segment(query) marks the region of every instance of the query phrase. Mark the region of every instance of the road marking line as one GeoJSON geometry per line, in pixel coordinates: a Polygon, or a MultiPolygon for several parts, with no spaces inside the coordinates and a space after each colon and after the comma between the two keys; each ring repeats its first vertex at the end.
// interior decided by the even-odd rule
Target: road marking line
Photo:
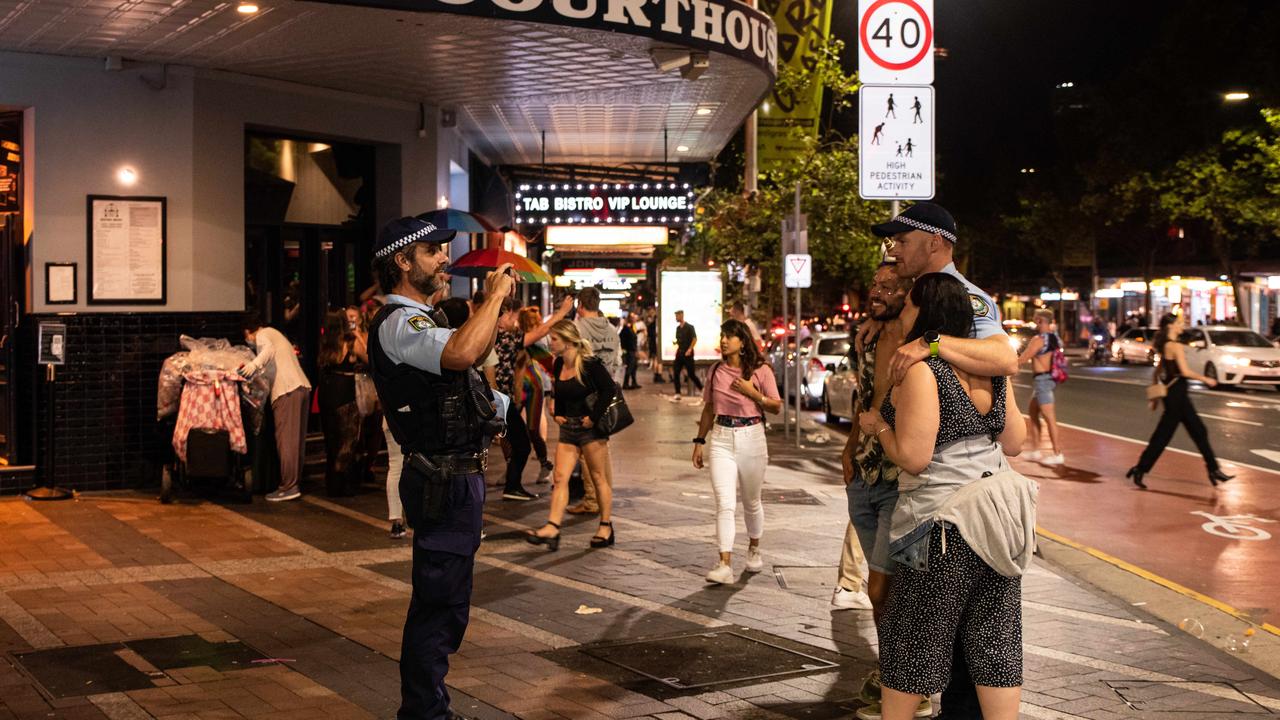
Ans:
{"type": "MultiPolygon", "coordinates": [[[[1064,427],[1135,444],[1146,447],[1147,441],[1127,437],[1059,421],[1059,427],[1064,427]]],[[[1228,458],[1220,458],[1234,465],[1264,472],[1280,476],[1280,471],[1228,458]]],[[[1165,451],[1175,452],[1194,457],[1200,457],[1199,453],[1168,446],[1165,451]]]]}
{"type": "Polygon", "coordinates": [[[1029,654],[1059,661],[1148,681],[1167,683],[1178,683],[1179,687],[1223,699],[1239,701],[1239,696],[1243,695],[1258,704],[1273,710],[1280,710],[1280,699],[1255,694],[1213,683],[1188,681],[1184,678],[1090,657],[1030,644],[1024,644],[1023,649],[1029,654]]]}
{"type": "MultiPolygon", "coordinates": [[[[1098,377],[1085,374],[1074,374],[1073,378],[1090,381],[1123,384],[1135,386],[1145,386],[1149,383],[1137,380],[1098,377]]],[[[1239,400],[1242,396],[1237,393],[1204,388],[1195,388],[1196,393],[1239,400]]],[[[1250,400],[1255,400],[1266,403],[1280,405],[1280,400],[1262,396],[1245,396],[1250,400]]],[[[1022,370],[1019,374],[1030,374],[1030,371],[1022,370]]]]}
{"type": "Polygon", "coordinates": [[[1163,635],[1169,635],[1164,630],[1152,624],[1141,621],[1121,618],[1095,613],[1071,609],[1029,600],[1023,600],[1023,608],[1030,608],[1049,613],[1088,621],[1092,623],[1105,624],[1156,633],[1163,635]]]}
{"type": "Polygon", "coordinates": [[[1223,421],[1240,423],[1260,427],[1264,424],[1253,421],[1239,419],[1223,416],[1200,412],[1199,415],[1203,418],[1210,418],[1223,421]]]}
{"type": "Polygon", "coordinates": [[[1280,636],[1280,628],[1268,623],[1258,624],[1245,613],[1227,604],[1158,575],[1097,549],[1085,545],[1037,526],[1036,534],[1085,553],[1123,570],[1214,608],[1250,625],[1256,625],[1276,636],[1280,636]]]}

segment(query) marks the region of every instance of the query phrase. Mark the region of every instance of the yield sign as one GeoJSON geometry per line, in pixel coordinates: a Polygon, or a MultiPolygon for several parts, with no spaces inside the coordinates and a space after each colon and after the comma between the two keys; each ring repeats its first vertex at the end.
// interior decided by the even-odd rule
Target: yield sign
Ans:
{"type": "Polygon", "coordinates": [[[812,269],[812,263],[811,256],[807,254],[787,254],[784,259],[784,272],[785,288],[807,288],[811,287],[812,269]]]}

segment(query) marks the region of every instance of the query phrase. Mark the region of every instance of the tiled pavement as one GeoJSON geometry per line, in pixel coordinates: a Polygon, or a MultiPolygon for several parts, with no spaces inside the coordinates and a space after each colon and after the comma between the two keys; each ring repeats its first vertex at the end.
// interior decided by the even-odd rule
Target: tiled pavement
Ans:
{"type": "MultiPolygon", "coordinates": [[[[191,500],[165,507],[142,493],[84,495],[74,502],[38,504],[7,497],[0,505],[0,718],[390,718],[398,705],[398,643],[409,590],[410,545],[386,537],[384,496],[372,489],[355,498],[241,506],[191,500]]],[[[778,494],[767,510],[766,571],[723,587],[706,586],[701,578],[713,556],[709,479],[689,465],[686,453],[698,407],[669,403],[648,389],[631,398],[641,421],[614,443],[617,545],[608,550],[587,550],[593,520],[571,519],[560,553],[529,547],[518,534],[544,517],[546,503],[488,503],[488,537],[478,558],[472,624],[450,675],[457,708],[476,718],[850,718],[858,683],[874,662],[875,634],[867,612],[833,611],[828,602],[846,516],[835,443],[800,453],[775,432],[769,488],[803,492],[778,494]],[[651,671],[648,677],[599,658],[626,651],[610,646],[637,638],[687,636],[623,663],[651,671]],[[660,682],[665,673],[684,673],[681,682],[660,682]]],[[[1280,684],[1243,663],[1039,562],[1024,582],[1025,718],[1222,718],[1280,712],[1280,684]]]]}

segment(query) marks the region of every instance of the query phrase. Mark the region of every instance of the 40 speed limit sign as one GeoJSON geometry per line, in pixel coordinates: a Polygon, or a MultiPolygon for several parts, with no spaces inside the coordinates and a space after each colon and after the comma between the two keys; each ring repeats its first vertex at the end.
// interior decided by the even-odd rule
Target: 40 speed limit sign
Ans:
{"type": "Polygon", "coordinates": [[[859,61],[858,65],[859,79],[863,84],[898,85],[931,85],[934,78],[934,45],[933,0],[859,0],[859,24],[858,31],[859,61]]]}

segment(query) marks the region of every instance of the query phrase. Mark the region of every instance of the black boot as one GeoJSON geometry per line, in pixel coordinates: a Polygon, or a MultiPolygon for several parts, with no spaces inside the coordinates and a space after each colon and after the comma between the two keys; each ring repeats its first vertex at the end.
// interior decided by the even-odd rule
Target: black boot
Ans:
{"type": "Polygon", "coordinates": [[[1127,472],[1126,477],[1131,478],[1136,486],[1143,490],[1147,489],[1147,486],[1144,484],[1143,479],[1146,471],[1142,470],[1139,466],[1134,466],[1127,472]]]}
{"type": "Polygon", "coordinates": [[[1218,468],[1211,469],[1208,476],[1211,483],[1215,487],[1220,483],[1226,482],[1234,478],[1234,476],[1228,475],[1218,468]]]}

